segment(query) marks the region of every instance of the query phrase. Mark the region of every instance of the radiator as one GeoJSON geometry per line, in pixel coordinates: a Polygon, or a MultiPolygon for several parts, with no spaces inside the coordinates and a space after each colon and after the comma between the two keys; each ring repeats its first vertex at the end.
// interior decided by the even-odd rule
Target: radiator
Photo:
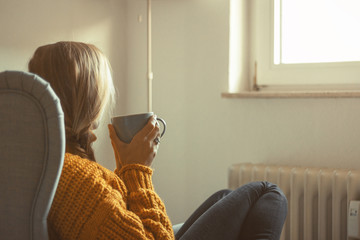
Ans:
{"type": "Polygon", "coordinates": [[[267,165],[246,163],[232,165],[229,170],[229,188],[234,189],[246,183],[253,181],[268,181],[276,184],[282,189],[288,200],[288,213],[281,236],[280,240],[347,240],[347,213],[350,200],[360,200],[360,172],[359,170],[298,167],[267,165]]]}

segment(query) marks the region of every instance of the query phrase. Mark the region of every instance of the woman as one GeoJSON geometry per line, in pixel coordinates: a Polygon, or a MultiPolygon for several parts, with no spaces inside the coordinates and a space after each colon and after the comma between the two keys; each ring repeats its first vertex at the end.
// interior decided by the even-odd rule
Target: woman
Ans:
{"type": "MultiPolygon", "coordinates": [[[[48,81],[60,99],[65,117],[66,139],[66,151],[64,165],[53,203],[48,218],[48,228],[50,239],[175,239],[174,233],[163,203],[154,190],[151,179],[152,173],[151,165],[156,155],[159,145],[157,139],[160,134],[156,118],[152,117],[147,124],[134,138],[130,144],[125,144],[118,139],[112,125],[108,125],[117,167],[113,173],[96,163],[92,145],[96,138],[93,132],[105,111],[107,105],[113,102],[114,90],[108,61],[102,52],[93,45],[76,42],[59,42],[37,48],[29,64],[29,71],[39,75],[48,81]]],[[[285,218],[287,206],[286,198],[276,186],[268,183],[259,182],[246,185],[234,191],[224,190],[213,195],[186,221],[176,235],[176,239],[186,240],[191,239],[278,239],[285,218]]]]}

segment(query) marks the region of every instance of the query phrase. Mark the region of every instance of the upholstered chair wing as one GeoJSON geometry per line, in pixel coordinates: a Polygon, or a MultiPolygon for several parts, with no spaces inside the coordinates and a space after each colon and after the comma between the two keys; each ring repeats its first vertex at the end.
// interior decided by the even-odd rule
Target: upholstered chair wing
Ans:
{"type": "Polygon", "coordinates": [[[14,71],[0,72],[0,239],[32,239],[37,240],[48,239],[47,224],[47,216],[50,209],[62,168],[65,149],[65,135],[63,114],[59,100],[49,84],[38,76],[29,73],[14,71]]]}

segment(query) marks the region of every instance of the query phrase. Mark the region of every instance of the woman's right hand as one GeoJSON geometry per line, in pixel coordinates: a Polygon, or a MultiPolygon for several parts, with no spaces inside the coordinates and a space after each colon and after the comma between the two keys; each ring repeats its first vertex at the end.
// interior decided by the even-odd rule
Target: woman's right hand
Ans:
{"type": "Polygon", "coordinates": [[[114,128],[111,124],[108,125],[110,136],[111,141],[113,148],[115,156],[117,168],[119,169],[124,166],[130,164],[139,164],[144,165],[150,167],[157,153],[159,147],[159,143],[154,142],[156,138],[160,138],[160,129],[155,116],[152,116],[149,120],[145,127],[136,134],[132,140],[130,144],[125,143],[120,140],[117,135],[114,128]]]}

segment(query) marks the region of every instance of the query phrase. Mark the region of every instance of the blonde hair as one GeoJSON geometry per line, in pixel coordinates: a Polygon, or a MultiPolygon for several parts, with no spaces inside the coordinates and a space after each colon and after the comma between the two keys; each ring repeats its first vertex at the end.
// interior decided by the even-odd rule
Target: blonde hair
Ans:
{"type": "Polygon", "coordinates": [[[96,129],[99,121],[103,114],[107,105],[114,102],[114,88],[111,73],[110,65],[107,58],[98,48],[93,45],[79,42],[58,42],[56,43],[42,46],[37,49],[34,54],[28,65],[29,71],[38,75],[48,81],[55,92],[60,99],[62,108],[65,116],[66,140],[66,151],[80,156],[95,161],[94,152],[92,148],[92,143],[97,139],[92,130],[96,129]]]}

